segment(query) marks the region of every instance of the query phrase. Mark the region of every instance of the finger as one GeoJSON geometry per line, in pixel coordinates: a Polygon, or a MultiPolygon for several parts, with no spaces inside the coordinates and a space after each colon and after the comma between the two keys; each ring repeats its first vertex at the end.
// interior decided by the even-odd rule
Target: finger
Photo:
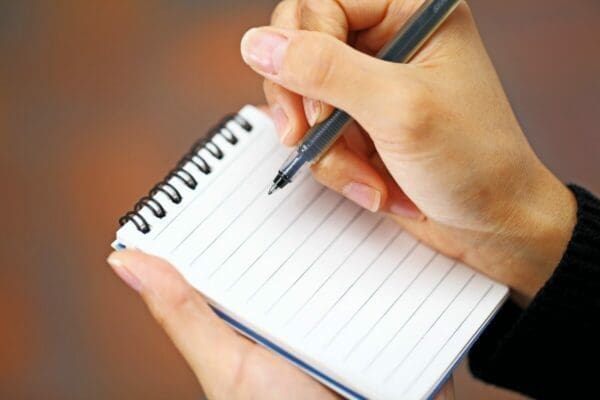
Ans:
{"type": "Polygon", "coordinates": [[[226,388],[235,378],[235,374],[242,362],[243,354],[247,352],[251,343],[239,336],[215,315],[203,298],[190,286],[185,282],[179,273],[163,260],[138,251],[126,250],[112,253],[108,261],[119,276],[140,293],[155,318],[164,328],[195,373],[207,393],[216,393],[221,385],[226,388]]]}
{"type": "Polygon", "coordinates": [[[378,153],[374,153],[370,158],[369,162],[377,171],[384,181],[388,191],[387,202],[382,205],[382,211],[392,214],[400,224],[406,227],[409,223],[412,224],[423,222],[425,216],[408,196],[403,191],[389,172],[387,168],[381,159],[378,153]]]}
{"type": "Polygon", "coordinates": [[[272,118],[270,107],[267,105],[262,104],[260,105],[255,105],[255,107],[268,116],[272,118]]]}
{"type": "Polygon", "coordinates": [[[287,29],[300,29],[300,26],[297,12],[298,2],[297,0],[283,0],[277,4],[271,16],[271,20],[270,22],[271,26],[287,29]]]}
{"type": "MultiPolygon", "coordinates": [[[[374,0],[370,1],[352,0],[303,0],[298,2],[298,9],[297,13],[300,29],[324,32],[346,41],[349,34],[355,33],[353,42],[353,46],[359,50],[373,56],[399,31],[422,4],[422,0],[374,0]]],[[[472,15],[467,2],[463,1],[444,24],[436,32],[424,47],[415,56],[413,62],[419,62],[426,58],[439,48],[443,47],[447,51],[452,52],[461,51],[464,47],[465,40],[469,40],[469,35],[464,35],[458,40],[453,40],[463,33],[476,29],[472,15]]]]}
{"type": "Polygon", "coordinates": [[[373,142],[368,135],[354,120],[344,131],[343,136],[348,148],[365,160],[369,160],[376,152],[373,142]]]}
{"type": "Polygon", "coordinates": [[[347,146],[344,140],[339,140],[312,168],[313,173],[317,180],[332,189],[342,194],[362,207],[372,212],[376,212],[380,210],[382,205],[386,203],[387,199],[387,189],[383,180],[369,162],[351,151],[347,146]]]}
{"type": "MultiPolygon", "coordinates": [[[[422,3],[422,1],[408,0],[397,0],[393,1],[389,1],[384,13],[376,23],[367,27],[357,34],[355,45],[356,48],[369,54],[376,54],[404,25],[422,3]]],[[[341,0],[341,4],[351,3],[355,3],[351,0],[341,0]]],[[[357,13],[357,11],[353,10],[352,4],[348,4],[346,9],[351,10],[357,13]]]]}
{"type": "MultiPolygon", "coordinates": [[[[274,121],[283,144],[291,146],[297,143],[304,135],[308,127],[307,120],[303,104],[303,97],[282,87],[278,84],[267,79],[263,85],[265,96],[271,108],[276,111],[274,113],[274,121]],[[279,127],[284,124],[283,128],[279,127]]],[[[271,17],[271,26],[287,29],[300,29],[297,11],[298,0],[284,0],[277,5],[271,17]]]]}
{"type": "MultiPolygon", "coordinates": [[[[397,27],[403,24],[420,2],[407,0],[399,1],[380,0],[367,2],[354,0],[288,0],[279,4],[273,14],[271,21],[272,26],[291,29],[297,29],[321,32],[332,36],[342,41],[347,41],[349,34],[352,38],[366,34],[372,29],[377,30],[380,24],[385,28],[378,30],[389,36],[395,34],[389,30],[389,26],[397,27]],[[362,30],[357,35],[351,30],[362,30]]],[[[323,121],[332,113],[333,107],[321,99],[304,96],[304,115],[310,127],[323,121]]],[[[303,118],[294,113],[288,117],[293,121],[303,118]]],[[[300,138],[293,137],[292,142],[296,142],[300,138]]],[[[383,46],[382,43],[375,46],[383,46]]]]}
{"type": "MultiPolygon", "coordinates": [[[[318,31],[339,32],[340,37],[345,36],[348,31],[361,31],[376,26],[384,19],[393,0],[304,0],[300,2],[298,13],[305,26],[312,30],[318,31]]],[[[403,3],[417,3],[417,1],[411,0],[402,0],[403,3]]]]}
{"type": "Polygon", "coordinates": [[[388,195],[386,203],[382,205],[381,210],[387,213],[405,230],[423,242],[435,248],[442,249],[444,253],[454,258],[459,258],[462,250],[458,251],[452,250],[461,247],[454,243],[447,240],[450,235],[449,233],[431,235],[431,233],[440,231],[440,226],[432,227],[435,222],[427,217],[404,192],[398,185],[387,169],[383,162],[376,152],[370,159],[370,163],[377,171],[385,183],[388,195]]]}
{"type": "MultiPolygon", "coordinates": [[[[389,1],[385,0],[369,1],[371,2],[324,0],[303,0],[298,3],[297,15],[300,29],[324,33],[338,39],[343,42],[347,42],[351,30],[358,30],[378,23],[386,13],[389,1]]],[[[332,113],[333,107],[320,99],[304,97],[304,108],[306,117],[310,126],[323,121],[332,113]]]]}
{"type": "MultiPolygon", "coordinates": [[[[377,116],[384,115],[387,107],[391,114],[396,113],[404,106],[417,91],[420,80],[416,70],[403,65],[382,61],[361,53],[331,36],[315,32],[282,30],[269,27],[254,29],[247,32],[242,40],[242,53],[245,61],[257,72],[292,91],[308,97],[322,100],[348,112],[365,127],[381,124],[377,116]]],[[[419,94],[425,92],[420,88],[419,94]]]]}
{"type": "MultiPolygon", "coordinates": [[[[349,28],[344,11],[338,2],[330,0],[322,1],[324,0],[311,1],[303,0],[298,3],[298,8],[296,12],[298,20],[299,29],[324,33],[338,39],[343,42],[348,42],[349,28]]],[[[330,105],[318,99],[303,97],[305,115],[309,125],[312,126],[325,120],[332,112],[334,108],[330,105]]]]}
{"type": "Polygon", "coordinates": [[[307,97],[303,97],[303,103],[305,116],[309,125],[311,127],[325,120],[333,111],[334,107],[320,100],[307,97]]]}
{"type": "MultiPolygon", "coordinates": [[[[331,113],[333,109],[330,105],[324,104],[321,101],[300,96],[297,94],[287,90],[275,83],[267,80],[264,85],[265,97],[274,99],[272,107],[288,113],[284,116],[279,114],[279,118],[285,119],[290,124],[289,131],[279,136],[286,139],[281,141],[287,145],[295,145],[304,135],[308,126],[313,126],[317,123],[322,121],[331,113]],[[301,101],[301,107],[295,107],[301,101]]],[[[271,20],[271,26],[288,29],[303,29],[310,30],[310,27],[303,26],[298,11],[300,6],[298,0],[286,0],[279,3],[272,15],[271,20]]]]}
{"type": "Polygon", "coordinates": [[[299,3],[298,15],[301,29],[324,32],[331,34],[340,39],[346,41],[349,31],[358,32],[354,41],[355,47],[370,54],[375,54],[403,25],[422,2],[418,0],[373,0],[369,1],[351,0],[304,0],[299,3]]]}
{"type": "Polygon", "coordinates": [[[302,99],[300,96],[269,80],[264,80],[263,85],[266,100],[270,107],[272,117],[278,134],[282,143],[289,146],[295,145],[299,139],[303,137],[309,127],[304,114],[304,109],[302,99]]]}
{"type": "MultiPolygon", "coordinates": [[[[461,1],[457,7],[412,58],[410,63],[415,65],[426,64],[435,54],[444,58],[449,55],[462,54],[468,49],[477,47],[481,45],[475,42],[478,36],[472,33],[477,30],[472,13],[466,1],[461,1]]],[[[375,54],[399,31],[420,5],[421,1],[403,1],[399,0],[391,3],[387,14],[380,24],[361,32],[356,37],[355,47],[369,54],[375,54]]]]}
{"type": "Polygon", "coordinates": [[[281,358],[237,334],[218,317],[199,294],[185,282],[179,273],[163,260],[150,256],[138,251],[126,250],[112,253],[108,260],[116,273],[141,294],[153,314],[162,325],[192,368],[200,382],[207,397],[213,399],[248,398],[280,399],[282,393],[295,392],[301,393],[298,398],[312,398],[333,399],[338,397],[322,385],[315,382],[312,378],[281,358]]]}

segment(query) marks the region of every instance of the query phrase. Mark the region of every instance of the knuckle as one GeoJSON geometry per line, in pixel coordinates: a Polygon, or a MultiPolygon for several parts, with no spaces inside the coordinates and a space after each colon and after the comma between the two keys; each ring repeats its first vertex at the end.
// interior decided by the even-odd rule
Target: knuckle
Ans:
{"type": "Polygon", "coordinates": [[[303,15],[302,14],[314,9],[314,2],[311,0],[298,0],[298,13],[301,17],[303,15]]]}
{"type": "Polygon", "coordinates": [[[421,82],[415,81],[404,82],[400,101],[404,110],[402,116],[401,128],[407,135],[416,134],[420,135],[426,131],[434,109],[433,99],[427,86],[421,82]]]}
{"type": "Polygon", "coordinates": [[[171,289],[168,298],[160,299],[165,304],[161,307],[156,307],[156,313],[155,313],[158,323],[166,329],[169,329],[180,317],[183,314],[191,313],[197,304],[196,299],[197,294],[195,292],[191,287],[183,287],[181,288],[175,288],[171,289]]]}
{"type": "Polygon", "coordinates": [[[301,25],[304,21],[304,24],[312,22],[312,18],[316,15],[321,14],[322,8],[322,4],[323,0],[299,0],[298,4],[298,8],[297,12],[301,22],[301,25]]]}
{"type": "Polygon", "coordinates": [[[277,25],[279,21],[283,19],[283,16],[287,14],[289,9],[295,7],[296,0],[282,0],[277,4],[272,13],[270,21],[271,25],[277,25]]]}
{"type": "Polygon", "coordinates": [[[344,11],[336,0],[299,0],[297,13],[299,20],[300,28],[311,31],[317,31],[326,33],[341,40],[345,40],[347,36],[348,25],[344,11]]]}
{"type": "Polygon", "coordinates": [[[389,97],[383,100],[383,109],[381,113],[385,115],[395,115],[394,118],[384,120],[378,119],[376,123],[380,129],[373,129],[373,136],[376,141],[390,151],[403,150],[411,150],[418,151],[429,142],[428,137],[435,133],[434,124],[437,113],[435,101],[427,85],[415,79],[405,79],[395,80],[389,97]]]}

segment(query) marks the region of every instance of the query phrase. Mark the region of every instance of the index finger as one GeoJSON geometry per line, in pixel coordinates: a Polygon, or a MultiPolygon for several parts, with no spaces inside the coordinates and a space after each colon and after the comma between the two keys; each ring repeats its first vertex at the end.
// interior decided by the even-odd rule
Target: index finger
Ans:
{"type": "MultiPolygon", "coordinates": [[[[279,114],[278,118],[280,122],[277,124],[277,129],[283,143],[287,145],[295,145],[301,137],[302,138],[308,128],[308,124],[303,104],[303,97],[286,89],[274,82],[265,79],[263,87],[266,100],[269,105],[274,116],[279,114]]],[[[300,29],[297,12],[298,4],[298,0],[283,0],[277,5],[272,14],[271,19],[271,25],[275,27],[287,29],[300,29]]]]}
{"type": "Polygon", "coordinates": [[[421,4],[423,0],[372,0],[368,1],[360,0],[301,0],[298,11],[300,29],[323,32],[332,35],[340,40],[347,41],[349,32],[357,32],[353,45],[359,50],[373,54],[381,48],[393,34],[395,34],[421,4]]]}

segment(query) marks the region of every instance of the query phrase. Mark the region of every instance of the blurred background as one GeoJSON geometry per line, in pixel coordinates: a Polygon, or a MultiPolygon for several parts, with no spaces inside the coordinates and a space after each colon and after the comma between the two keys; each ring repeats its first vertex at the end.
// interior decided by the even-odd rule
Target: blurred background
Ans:
{"type": "MultiPolygon", "coordinates": [[[[66,1],[0,1],[0,175],[3,184],[0,297],[0,399],[200,399],[202,391],[181,357],[135,295],[116,278],[104,262],[120,216],[165,173],[196,138],[225,113],[262,100],[260,80],[244,66],[239,55],[239,40],[246,28],[267,23],[275,0],[232,1],[174,0],[66,1]]],[[[543,160],[564,180],[577,182],[600,194],[600,74],[600,2],[593,0],[473,0],[471,4],[485,41],[527,135],[543,160]]],[[[515,395],[473,381],[463,363],[456,374],[457,399],[518,399],[515,395]]]]}

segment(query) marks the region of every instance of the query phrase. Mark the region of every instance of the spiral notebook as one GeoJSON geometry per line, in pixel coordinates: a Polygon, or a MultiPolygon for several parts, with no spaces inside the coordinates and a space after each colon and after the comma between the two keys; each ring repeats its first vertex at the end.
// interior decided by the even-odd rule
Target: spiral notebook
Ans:
{"type": "Polygon", "coordinates": [[[290,151],[279,145],[270,119],[252,106],[246,106],[238,113],[227,118],[192,147],[175,168],[123,217],[113,245],[114,249],[135,248],[165,258],[173,264],[190,283],[208,299],[216,313],[234,328],[290,361],[343,396],[359,399],[420,399],[432,396],[466,352],[506,297],[508,288],[425,246],[385,216],[364,210],[315,182],[309,173],[270,197],[267,192],[272,176],[290,151]]]}

